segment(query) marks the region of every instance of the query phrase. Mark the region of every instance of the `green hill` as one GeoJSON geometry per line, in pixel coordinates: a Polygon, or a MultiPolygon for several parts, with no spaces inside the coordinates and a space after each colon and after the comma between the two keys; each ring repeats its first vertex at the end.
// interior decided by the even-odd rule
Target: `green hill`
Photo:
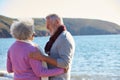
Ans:
{"type": "Polygon", "coordinates": [[[74,18],[64,18],[64,22],[67,27],[68,30],[74,35],[95,35],[110,34],[120,34],[120,26],[114,23],[100,20],[90,19],[82,19],[76,18],[78,19],[74,18]]]}
{"type": "Polygon", "coordinates": [[[0,38],[4,38],[11,37],[10,33],[10,29],[9,31],[10,28],[11,23],[12,24],[13,19],[11,18],[6,17],[2,16],[0,16],[0,38]]]}
{"type": "MultiPolygon", "coordinates": [[[[92,19],[88,19],[74,18],[64,18],[63,20],[65,25],[66,25],[68,32],[69,30],[72,34],[73,35],[99,35],[114,34],[120,34],[120,26],[114,23],[106,21],[92,19]]],[[[10,32],[10,26],[14,20],[18,20],[16,19],[15,19],[7,17],[0,15],[0,38],[6,38],[11,37],[10,32]]],[[[49,34],[46,29],[45,26],[45,19],[43,18],[33,18],[34,20],[35,27],[35,31],[38,37],[39,36],[45,36],[49,35],[49,34]]]]}

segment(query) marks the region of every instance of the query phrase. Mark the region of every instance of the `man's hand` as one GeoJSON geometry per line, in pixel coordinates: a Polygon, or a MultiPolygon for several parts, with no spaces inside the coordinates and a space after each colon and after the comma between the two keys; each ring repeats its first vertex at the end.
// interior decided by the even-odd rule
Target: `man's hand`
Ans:
{"type": "Polygon", "coordinates": [[[29,58],[35,59],[38,60],[43,60],[44,56],[38,49],[36,52],[31,52],[29,56],[29,58]]]}
{"type": "Polygon", "coordinates": [[[69,68],[64,68],[64,73],[67,73],[69,68]]]}

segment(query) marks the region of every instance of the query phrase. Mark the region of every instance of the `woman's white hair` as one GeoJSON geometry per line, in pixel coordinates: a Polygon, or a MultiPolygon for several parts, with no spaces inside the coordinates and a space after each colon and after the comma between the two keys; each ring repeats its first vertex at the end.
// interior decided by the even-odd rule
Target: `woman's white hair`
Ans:
{"type": "Polygon", "coordinates": [[[19,40],[27,40],[28,39],[33,35],[34,31],[34,23],[32,19],[31,20],[27,19],[29,20],[21,20],[13,22],[13,23],[10,28],[11,35],[15,38],[19,40]]]}
{"type": "Polygon", "coordinates": [[[57,19],[58,20],[62,23],[60,24],[64,24],[63,21],[62,17],[61,17],[56,14],[48,14],[50,15],[46,16],[46,19],[48,19],[52,22],[54,23],[57,19]]]}

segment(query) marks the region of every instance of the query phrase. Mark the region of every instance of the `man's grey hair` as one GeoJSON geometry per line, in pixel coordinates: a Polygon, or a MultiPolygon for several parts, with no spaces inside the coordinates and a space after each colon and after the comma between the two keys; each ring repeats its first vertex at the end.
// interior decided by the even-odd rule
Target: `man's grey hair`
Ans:
{"type": "Polygon", "coordinates": [[[27,20],[22,20],[24,21],[19,21],[13,22],[13,23],[10,28],[11,35],[15,38],[19,40],[27,40],[28,39],[33,35],[34,31],[34,24],[32,19],[32,22],[27,20]]]}
{"type": "Polygon", "coordinates": [[[62,17],[61,17],[56,14],[48,14],[50,15],[46,16],[46,19],[48,19],[52,22],[56,21],[57,20],[58,20],[62,23],[60,24],[64,24],[63,21],[62,17]]]}

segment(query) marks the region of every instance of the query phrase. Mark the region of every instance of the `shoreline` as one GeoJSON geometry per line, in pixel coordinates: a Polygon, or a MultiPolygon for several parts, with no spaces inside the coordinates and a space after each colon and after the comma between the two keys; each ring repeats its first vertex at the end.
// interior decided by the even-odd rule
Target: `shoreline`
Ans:
{"type": "MultiPolygon", "coordinates": [[[[91,75],[87,74],[80,74],[76,72],[71,72],[71,79],[69,80],[119,80],[120,78],[120,76],[110,75],[94,74],[91,75]]],[[[10,74],[5,71],[0,71],[0,80],[13,80],[13,74],[10,74]]]]}

